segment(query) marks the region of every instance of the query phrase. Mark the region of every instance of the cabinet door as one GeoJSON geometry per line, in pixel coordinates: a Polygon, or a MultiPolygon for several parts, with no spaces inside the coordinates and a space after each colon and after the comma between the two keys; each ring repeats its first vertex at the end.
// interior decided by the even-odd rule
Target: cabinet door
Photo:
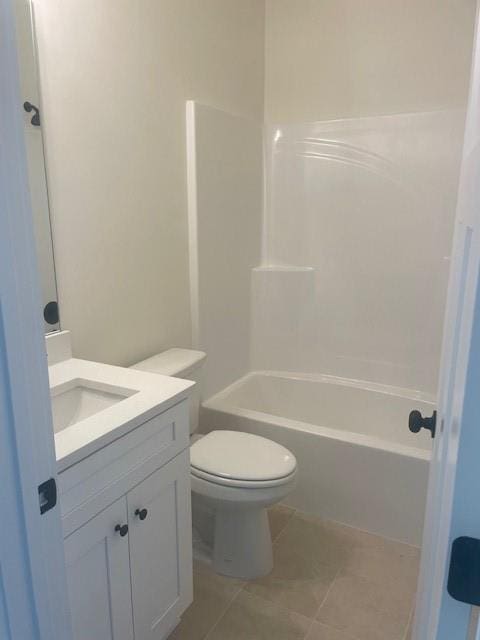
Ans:
{"type": "Polygon", "coordinates": [[[127,521],[126,498],[121,498],[65,539],[65,549],[69,598],[75,640],[133,640],[133,633],[128,535],[121,536],[114,528],[118,525],[125,525],[127,521]]]}
{"type": "Polygon", "coordinates": [[[192,558],[189,451],[186,450],[127,494],[129,525],[133,609],[135,640],[161,640],[172,628],[192,600],[192,558]]]}

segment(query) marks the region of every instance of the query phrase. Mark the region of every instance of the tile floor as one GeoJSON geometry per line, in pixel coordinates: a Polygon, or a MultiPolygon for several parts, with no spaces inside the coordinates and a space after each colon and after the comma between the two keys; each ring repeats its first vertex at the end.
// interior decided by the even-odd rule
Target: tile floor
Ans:
{"type": "Polygon", "coordinates": [[[275,559],[274,571],[268,576],[252,582],[245,582],[216,575],[205,565],[196,563],[194,569],[194,601],[168,640],[409,640],[411,619],[417,579],[419,552],[417,548],[398,543],[351,528],[300,513],[284,506],[276,506],[269,512],[275,559]]]}

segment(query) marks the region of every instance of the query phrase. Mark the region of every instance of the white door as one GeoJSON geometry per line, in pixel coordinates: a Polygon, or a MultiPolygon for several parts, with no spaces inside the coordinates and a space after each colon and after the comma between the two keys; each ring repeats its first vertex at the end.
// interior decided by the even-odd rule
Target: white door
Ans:
{"type": "Polygon", "coordinates": [[[462,640],[467,638],[470,612],[470,607],[451,598],[447,592],[447,582],[451,544],[456,537],[465,536],[480,538],[480,479],[478,459],[480,452],[480,298],[478,290],[478,280],[480,261],[480,46],[477,21],[470,92],[459,193],[452,265],[446,314],[438,402],[437,433],[431,467],[425,529],[422,548],[422,563],[413,638],[417,640],[462,640]]]}
{"type": "Polygon", "coordinates": [[[65,548],[68,588],[74,640],[133,640],[132,608],[131,595],[129,549],[126,498],[121,498],[65,539],[65,548]]]}
{"type": "Polygon", "coordinates": [[[55,507],[40,514],[38,485],[56,476],[56,469],[41,302],[28,188],[28,176],[23,133],[23,114],[19,85],[13,5],[12,0],[0,0],[0,475],[1,485],[0,502],[1,514],[0,537],[0,639],[5,640],[68,640],[71,636],[66,597],[66,584],[62,534],[59,509],[55,507]]]}
{"type": "Polygon", "coordinates": [[[135,640],[157,640],[164,637],[176,624],[180,616],[192,600],[191,555],[190,471],[189,453],[186,450],[127,494],[129,519],[131,566],[135,640]]]}

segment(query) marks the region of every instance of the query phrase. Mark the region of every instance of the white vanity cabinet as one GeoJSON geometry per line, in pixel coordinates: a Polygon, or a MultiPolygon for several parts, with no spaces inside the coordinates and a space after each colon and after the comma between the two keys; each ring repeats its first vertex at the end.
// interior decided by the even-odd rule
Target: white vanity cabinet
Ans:
{"type": "Polygon", "coordinates": [[[70,603],[75,640],[163,640],[176,624],[182,613],[192,601],[192,561],[188,405],[184,401],[152,419],[60,474],[59,479],[60,498],[65,534],[65,549],[70,603]]]}
{"type": "Polygon", "coordinates": [[[129,543],[127,536],[122,537],[115,530],[117,523],[125,523],[127,518],[127,508],[125,499],[121,499],[110,506],[65,539],[65,550],[68,585],[74,640],[133,640],[133,622],[131,602],[129,543]]]}
{"type": "Polygon", "coordinates": [[[190,509],[190,498],[189,453],[185,451],[140,484],[127,495],[131,581],[135,640],[156,640],[164,637],[176,624],[180,616],[192,600],[192,541],[190,509]]]}

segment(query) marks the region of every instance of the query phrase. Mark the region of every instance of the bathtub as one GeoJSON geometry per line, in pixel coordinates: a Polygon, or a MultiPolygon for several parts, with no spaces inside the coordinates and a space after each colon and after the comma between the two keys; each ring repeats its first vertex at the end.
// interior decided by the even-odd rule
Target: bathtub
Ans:
{"type": "Polygon", "coordinates": [[[414,408],[426,415],[431,415],[435,407],[432,397],[418,392],[377,384],[324,376],[270,372],[251,372],[202,404],[200,429],[205,433],[214,429],[240,430],[264,436],[282,444],[291,450],[297,458],[299,470],[297,487],[285,503],[297,509],[404,542],[419,545],[421,541],[432,441],[428,431],[413,435],[408,429],[408,414],[414,408]]]}

